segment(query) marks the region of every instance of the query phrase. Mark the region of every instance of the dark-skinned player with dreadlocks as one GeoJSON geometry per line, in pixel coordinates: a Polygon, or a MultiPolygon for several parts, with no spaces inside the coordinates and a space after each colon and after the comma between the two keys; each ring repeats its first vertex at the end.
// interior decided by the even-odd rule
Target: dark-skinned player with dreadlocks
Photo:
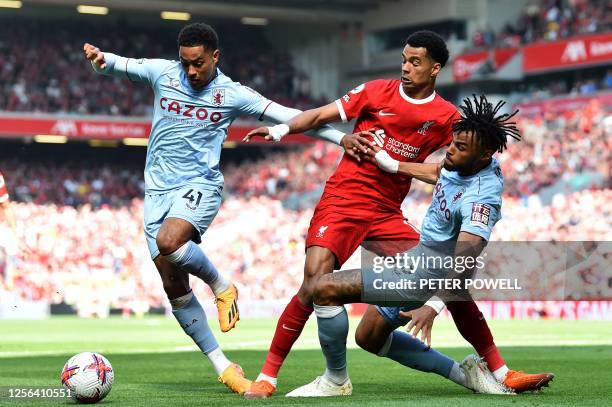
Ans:
{"type": "MultiPolygon", "coordinates": [[[[417,257],[424,246],[434,246],[440,242],[451,242],[455,256],[478,256],[488,240],[495,224],[501,217],[503,178],[495,153],[504,151],[509,137],[520,140],[520,134],[512,118],[517,112],[501,115],[502,101],[493,106],[483,95],[466,100],[460,108],[462,115],[453,125],[453,138],[443,162],[436,164],[401,162],[394,159],[384,150],[374,146],[369,159],[383,171],[394,174],[400,174],[435,185],[432,200],[422,225],[420,245],[407,252],[417,257]]],[[[470,355],[460,364],[430,348],[433,320],[444,305],[431,307],[440,299],[432,300],[429,296],[441,291],[425,290],[420,300],[407,300],[399,306],[370,305],[356,332],[356,342],[364,349],[379,356],[389,358],[405,366],[437,374],[466,387],[486,393],[514,393],[514,389],[508,388],[485,367],[488,378],[480,381],[478,390],[474,385],[474,370],[484,370],[477,356],[470,355]],[[408,323],[408,332],[413,331],[413,335],[395,330],[408,323]],[[427,345],[415,338],[420,329],[427,345]]],[[[371,302],[366,291],[376,286],[374,280],[381,277],[370,270],[348,270],[325,275],[318,280],[314,290],[314,306],[317,311],[319,340],[327,363],[327,371],[346,371],[346,337],[348,330],[348,320],[338,310],[346,303],[371,302]]],[[[311,383],[294,390],[295,396],[319,395],[326,382],[324,374],[311,383]]],[[[422,268],[405,272],[413,280],[437,278],[435,272],[422,268]]],[[[537,389],[546,384],[555,376],[550,373],[527,376],[539,381],[537,389]]],[[[396,270],[392,270],[386,276],[399,280],[396,270]]],[[[506,368],[506,375],[514,373],[506,368]]],[[[465,302],[474,301],[469,296],[465,302]]]]}

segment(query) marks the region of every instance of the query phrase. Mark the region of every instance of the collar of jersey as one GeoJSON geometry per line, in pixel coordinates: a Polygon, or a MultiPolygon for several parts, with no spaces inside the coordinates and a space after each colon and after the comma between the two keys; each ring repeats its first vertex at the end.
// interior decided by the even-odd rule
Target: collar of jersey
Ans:
{"type": "Polygon", "coordinates": [[[416,99],[412,98],[405,94],[405,93],[401,84],[400,82],[399,89],[400,95],[401,95],[403,99],[410,103],[415,104],[423,104],[428,103],[434,100],[434,99],[436,95],[435,89],[431,95],[423,99],[416,99]]]}
{"type": "Polygon", "coordinates": [[[219,69],[220,68],[216,68],[216,72],[215,76],[205,87],[200,90],[196,90],[192,88],[187,79],[185,72],[181,69],[180,77],[181,79],[181,84],[184,90],[192,94],[196,95],[200,95],[208,89],[214,83],[221,73],[219,69]]]}

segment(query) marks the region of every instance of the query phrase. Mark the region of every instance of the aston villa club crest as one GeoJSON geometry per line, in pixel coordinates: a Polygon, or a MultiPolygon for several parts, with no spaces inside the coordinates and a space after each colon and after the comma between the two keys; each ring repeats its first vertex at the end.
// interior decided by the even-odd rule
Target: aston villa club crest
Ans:
{"type": "Polygon", "coordinates": [[[224,104],[225,100],[225,91],[224,89],[216,88],[218,89],[213,89],[212,94],[212,104],[215,106],[221,106],[224,104]]]}

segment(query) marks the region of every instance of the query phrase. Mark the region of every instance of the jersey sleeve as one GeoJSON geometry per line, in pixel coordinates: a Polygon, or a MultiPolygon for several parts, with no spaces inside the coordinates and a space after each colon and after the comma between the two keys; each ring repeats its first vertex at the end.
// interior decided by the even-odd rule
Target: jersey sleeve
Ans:
{"type": "Polygon", "coordinates": [[[143,58],[139,59],[127,58],[110,53],[105,52],[104,55],[107,66],[103,70],[92,64],[93,69],[97,72],[117,77],[124,78],[134,81],[146,82],[150,85],[153,86],[157,80],[162,74],[165,69],[170,66],[173,62],[168,60],[160,59],[149,59],[143,58]]]}
{"type": "Polygon", "coordinates": [[[460,208],[461,222],[461,232],[467,232],[479,236],[488,241],[492,232],[494,224],[500,219],[500,205],[488,202],[468,201],[462,203],[460,208]]]}
{"type": "Polygon", "coordinates": [[[356,87],[340,98],[335,101],[337,107],[339,111],[342,121],[346,123],[358,117],[362,111],[368,107],[368,92],[372,86],[372,82],[367,82],[356,87]]]}
{"type": "Polygon", "coordinates": [[[243,115],[256,117],[261,120],[262,119],[267,108],[272,102],[250,87],[239,84],[232,91],[233,104],[238,116],[243,115]]]}
{"type": "MultiPolygon", "coordinates": [[[[287,123],[293,118],[302,112],[300,110],[286,107],[272,101],[266,108],[260,119],[270,121],[276,124],[287,123]]],[[[332,142],[335,144],[339,145],[344,134],[336,129],[329,125],[325,125],[315,130],[308,131],[304,134],[320,139],[332,142]]]]}
{"type": "Polygon", "coordinates": [[[9,196],[7,188],[3,177],[1,173],[0,176],[0,203],[3,203],[8,201],[9,200],[9,196]]]}

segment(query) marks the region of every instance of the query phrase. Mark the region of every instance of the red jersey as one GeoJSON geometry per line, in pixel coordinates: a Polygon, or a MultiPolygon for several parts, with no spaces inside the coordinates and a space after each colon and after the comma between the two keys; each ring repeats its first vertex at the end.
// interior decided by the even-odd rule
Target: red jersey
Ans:
{"type": "MultiPolygon", "coordinates": [[[[386,150],[391,157],[399,161],[422,162],[433,152],[449,144],[452,140],[452,124],[460,116],[455,106],[435,93],[425,99],[413,99],[406,95],[399,80],[374,80],[358,86],[336,101],[343,122],[358,118],[353,132],[374,129],[375,140],[380,147],[386,150]]],[[[358,162],[345,154],[334,173],[326,183],[325,192],[334,195],[395,210],[399,208],[410,188],[411,178],[402,175],[383,172],[375,164],[368,162],[358,162]]]]}
{"type": "Polygon", "coordinates": [[[0,171],[0,203],[2,203],[8,201],[9,197],[7,189],[2,173],[0,171]]]}

